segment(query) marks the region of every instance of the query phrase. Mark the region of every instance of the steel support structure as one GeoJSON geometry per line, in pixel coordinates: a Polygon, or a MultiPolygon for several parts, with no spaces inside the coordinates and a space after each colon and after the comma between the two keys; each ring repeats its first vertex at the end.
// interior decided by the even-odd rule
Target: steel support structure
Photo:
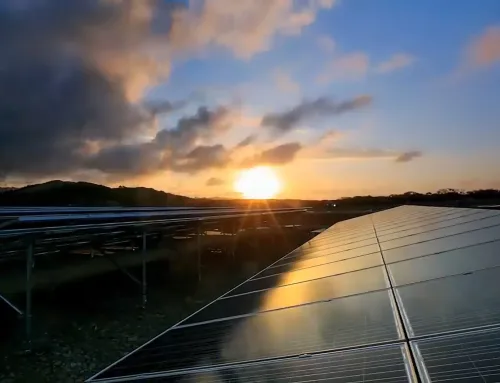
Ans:
{"type": "Polygon", "coordinates": [[[27,246],[26,253],[26,296],[25,319],[25,331],[27,347],[28,350],[31,350],[32,342],[32,284],[32,274],[34,266],[34,241],[30,239],[27,246]]]}
{"type": "Polygon", "coordinates": [[[201,270],[201,263],[202,243],[202,238],[201,240],[202,233],[201,222],[200,220],[197,224],[197,265],[198,281],[201,282],[202,275],[201,270]]]}
{"type": "Polygon", "coordinates": [[[147,240],[146,231],[143,231],[142,236],[142,247],[141,251],[142,261],[142,306],[144,310],[146,308],[147,300],[147,268],[146,270],[147,264],[146,260],[147,240]]]}

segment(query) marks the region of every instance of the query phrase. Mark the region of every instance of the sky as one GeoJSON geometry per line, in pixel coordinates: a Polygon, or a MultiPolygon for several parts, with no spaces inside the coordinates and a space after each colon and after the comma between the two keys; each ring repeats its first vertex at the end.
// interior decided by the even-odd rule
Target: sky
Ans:
{"type": "Polygon", "coordinates": [[[237,197],[232,184],[242,170],[261,165],[273,167],[283,184],[278,198],[328,199],[357,195],[384,195],[409,191],[426,192],[446,188],[472,189],[500,187],[500,4],[499,0],[425,0],[415,1],[383,0],[200,0],[178,1],[90,0],[70,2],[63,0],[6,0],[0,6],[0,185],[18,186],[55,179],[95,182],[108,185],[144,186],[195,197],[237,197]]]}

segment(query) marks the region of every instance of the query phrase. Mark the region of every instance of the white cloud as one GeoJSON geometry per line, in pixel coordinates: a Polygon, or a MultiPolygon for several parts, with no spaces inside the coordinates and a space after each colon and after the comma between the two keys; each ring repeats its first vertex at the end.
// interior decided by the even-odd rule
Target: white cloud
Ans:
{"type": "Polygon", "coordinates": [[[337,80],[354,80],[364,78],[369,71],[370,61],[368,55],[362,52],[355,52],[346,54],[340,56],[329,63],[323,73],[319,76],[318,81],[326,83],[337,80]]]}
{"type": "Polygon", "coordinates": [[[330,8],[334,5],[334,1],[318,0],[303,2],[298,2],[291,0],[228,0],[206,1],[190,0],[190,8],[176,12],[173,18],[170,35],[170,43],[177,49],[193,49],[215,45],[227,48],[240,58],[250,58],[255,54],[269,49],[275,35],[290,35],[299,34],[306,27],[310,25],[315,21],[317,13],[321,10],[330,8]]]}
{"type": "Polygon", "coordinates": [[[376,66],[375,71],[379,73],[387,73],[407,67],[413,64],[416,59],[411,55],[403,53],[397,53],[399,54],[394,54],[387,60],[382,62],[376,66]]]}
{"type": "Polygon", "coordinates": [[[322,83],[329,83],[335,81],[346,81],[359,80],[365,78],[369,73],[384,74],[389,73],[409,66],[413,64],[415,60],[414,56],[404,53],[394,54],[386,60],[377,65],[373,65],[368,54],[360,51],[337,55],[332,61],[328,62],[323,72],[318,78],[318,81],[322,83]]]}

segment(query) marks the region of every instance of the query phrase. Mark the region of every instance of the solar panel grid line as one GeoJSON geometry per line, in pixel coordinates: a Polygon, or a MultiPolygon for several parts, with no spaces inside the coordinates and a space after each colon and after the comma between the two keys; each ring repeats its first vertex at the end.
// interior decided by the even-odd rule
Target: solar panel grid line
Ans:
{"type": "Polygon", "coordinates": [[[377,227],[377,230],[380,235],[388,234],[397,229],[405,228],[411,228],[418,225],[426,224],[430,222],[434,222],[435,220],[454,219],[458,218],[472,214],[472,213],[467,214],[466,212],[447,212],[449,213],[437,214],[433,217],[425,216],[409,220],[408,219],[400,220],[396,220],[390,225],[383,225],[381,228],[377,227]]]}
{"type": "MultiPolygon", "coordinates": [[[[331,255],[343,253],[352,252],[351,253],[356,251],[360,252],[364,252],[364,255],[376,252],[377,245],[375,242],[370,244],[358,247],[351,247],[340,250],[338,247],[336,251],[330,251],[326,254],[331,256],[331,255]]],[[[307,253],[297,254],[293,256],[281,260],[283,261],[287,261],[299,258],[306,259],[315,258],[323,255],[317,255],[332,249],[323,249],[319,250],[312,251],[307,253]]]]}
{"type": "Polygon", "coordinates": [[[335,229],[338,223],[325,230],[321,234],[324,236],[330,237],[331,239],[335,239],[342,238],[348,236],[355,236],[364,235],[367,228],[364,223],[361,223],[355,227],[339,229],[335,229]]]}
{"type": "MultiPolygon", "coordinates": [[[[349,240],[353,238],[360,238],[369,237],[369,238],[373,237],[373,232],[370,230],[355,230],[354,232],[355,234],[350,233],[338,234],[333,234],[326,231],[317,236],[310,240],[310,242],[319,242],[339,240],[349,240]]],[[[298,247],[306,246],[304,245],[298,247]]]]}
{"type": "MultiPolygon", "coordinates": [[[[418,336],[418,335],[413,336],[413,339],[433,337],[440,335],[449,334],[458,334],[467,332],[471,330],[486,329],[494,329],[500,327],[497,323],[486,325],[478,325],[474,318],[463,318],[469,320],[460,322],[455,320],[455,323],[463,323],[466,325],[455,329],[449,329],[449,325],[445,323],[441,326],[434,324],[433,332],[428,332],[423,335],[418,336]]],[[[497,322],[500,317],[499,315],[494,315],[495,322],[497,322]]],[[[412,319],[413,323],[415,321],[412,319]]]]}
{"type": "Polygon", "coordinates": [[[410,348],[410,344],[406,339],[405,342],[400,345],[402,355],[407,377],[409,382],[414,383],[420,383],[420,381],[416,371],[415,372],[416,367],[412,358],[412,352],[410,348]]]}
{"type": "MultiPolygon", "coordinates": [[[[405,319],[406,313],[403,306],[399,304],[394,287],[392,277],[389,269],[385,260],[381,245],[379,241],[378,236],[377,228],[375,224],[372,219],[372,224],[380,251],[385,270],[385,277],[387,278],[387,282],[389,286],[389,294],[392,308],[392,312],[394,317],[394,321],[400,334],[401,339],[405,340],[405,342],[408,342],[411,335],[410,330],[406,326],[405,319]]],[[[408,356],[410,360],[413,365],[415,364],[415,356],[412,354],[411,349],[408,348],[408,356]]]]}
{"type": "Polygon", "coordinates": [[[447,208],[422,209],[418,209],[411,205],[407,205],[405,206],[401,206],[397,208],[389,209],[371,215],[373,218],[373,223],[380,227],[382,225],[389,224],[394,221],[402,218],[407,219],[413,219],[416,217],[421,217],[425,216],[432,217],[441,214],[452,213],[451,209],[447,208]]]}
{"type": "MultiPolygon", "coordinates": [[[[429,240],[447,237],[455,235],[465,234],[465,233],[494,228],[500,225],[500,215],[498,216],[492,216],[482,219],[474,221],[459,222],[456,224],[434,229],[417,232],[407,235],[391,239],[381,242],[383,248],[388,242],[396,242],[411,239],[410,237],[418,237],[429,238],[429,240]],[[435,233],[433,238],[431,233],[435,233]]],[[[415,243],[417,242],[410,242],[407,244],[415,243]]],[[[398,245],[391,248],[399,247],[398,245]]]]}
{"type": "Polygon", "coordinates": [[[442,234],[442,236],[432,237],[431,238],[418,240],[414,242],[410,242],[392,247],[388,247],[390,242],[393,242],[397,240],[382,243],[382,250],[391,250],[411,245],[425,243],[445,238],[457,237],[458,236],[470,233],[475,233],[484,230],[489,230],[484,232],[488,234],[490,233],[494,236],[489,240],[499,239],[498,234],[500,231],[500,223],[494,225],[463,231],[447,234],[442,234]]]}
{"type": "Polygon", "coordinates": [[[335,242],[334,241],[335,245],[329,244],[328,243],[324,244],[318,244],[314,242],[311,242],[310,246],[305,247],[303,250],[309,250],[307,251],[314,250],[316,251],[330,249],[343,248],[347,246],[348,248],[353,247],[348,245],[351,245],[357,244],[358,246],[354,246],[356,247],[361,247],[365,244],[371,244],[375,243],[375,239],[376,238],[372,237],[366,239],[351,241],[350,240],[346,242],[335,242]],[[359,245],[361,244],[364,244],[360,246],[359,245]]]}
{"type": "MultiPolygon", "coordinates": [[[[208,319],[203,321],[188,323],[181,325],[175,328],[190,327],[201,324],[206,324],[216,322],[220,322],[235,319],[248,317],[256,315],[261,313],[265,313],[294,308],[311,305],[319,303],[323,303],[332,302],[338,300],[350,298],[378,292],[386,291],[388,288],[375,289],[377,290],[366,291],[325,299],[312,301],[299,304],[271,309],[267,309],[260,311],[252,311],[245,314],[236,315],[224,317],[219,317],[212,319],[208,319]]],[[[239,296],[237,295],[226,298],[236,298],[239,296]]],[[[247,294],[240,294],[243,295],[249,295],[247,294]]]]}
{"type": "Polygon", "coordinates": [[[456,223],[457,218],[452,218],[447,220],[437,221],[431,225],[427,225],[425,226],[427,230],[418,231],[418,229],[423,229],[421,225],[416,226],[409,229],[408,228],[396,231],[379,236],[379,240],[382,242],[386,242],[393,239],[402,238],[410,235],[414,235],[426,233],[426,232],[436,230],[436,228],[432,228],[433,225],[436,225],[449,222],[451,224],[447,225],[438,227],[437,229],[447,228],[467,223],[470,223],[487,219],[492,217],[495,215],[487,214],[489,215],[479,214],[475,214],[473,215],[469,215],[468,218],[475,218],[473,219],[456,223]],[[410,232],[410,234],[407,233],[410,232]]]}
{"type": "MultiPolygon", "coordinates": [[[[338,246],[345,245],[358,242],[367,240],[374,239],[374,234],[370,234],[372,235],[359,237],[360,238],[359,240],[357,236],[355,240],[349,239],[347,239],[342,241],[338,241],[336,242],[338,246]]],[[[332,240],[328,238],[324,238],[322,239],[316,240],[314,239],[310,241],[311,246],[315,248],[322,248],[320,247],[325,246],[332,240]]],[[[309,246],[303,246],[305,249],[309,248],[309,246]]],[[[301,248],[300,246],[299,249],[301,248]]]]}
{"type": "MultiPolygon", "coordinates": [[[[277,357],[272,357],[255,360],[240,362],[234,362],[217,365],[205,366],[184,369],[165,371],[135,375],[123,376],[118,379],[108,378],[92,380],[92,382],[128,381],[138,379],[148,379],[156,377],[163,377],[184,374],[196,373],[202,371],[212,371],[230,368],[237,368],[235,369],[245,368],[249,366],[260,365],[268,363],[279,362],[293,359],[294,358],[300,358],[302,361],[304,357],[310,358],[320,356],[327,354],[352,353],[391,347],[397,346],[400,343],[390,342],[378,342],[380,343],[369,345],[362,345],[355,348],[349,347],[333,350],[326,350],[304,354],[296,354],[277,357]]],[[[381,368],[385,366],[377,366],[381,368]]]]}
{"type": "MultiPolygon", "coordinates": [[[[342,276],[347,275],[351,276],[354,273],[367,270],[371,270],[375,269],[380,268],[382,273],[382,266],[375,266],[364,270],[360,270],[348,272],[336,275],[330,276],[326,276],[312,279],[304,281],[296,282],[284,285],[272,287],[258,289],[256,290],[246,291],[229,295],[227,295],[222,299],[226,298],[251,294],[258,292],[268,291],[273,290],[284,288],[307,283],[321,281],[329,278],[342,276]]],[[[372,289],[368,291],[373,291],[372,289]]],[[[243,286],[238,287],[242,288],[243,286]]]]}
{"type": "Polygon", "coordinates": [[[376,223],[374,220],[373,224],[377,226],[377,229],[381,235],[388,233],[394,230],[400,229],[402,227],[412,227],[418,223],[427,221],[431,222],[435,220],[444,219],[456,216],[461,214],[454,212],[441,212],[437,213],[429,214],[425,213],[411,216],[406,215],[399,217],[393,217],[389,220],[376,223]]]}
{"type": "Polygon", "coordinates": [[[477,246],[486,246],[498,243],[498,239],[483,239],[482,242],[468,242],[456,244],[448,241],[444,242],[440,239],[436,239],[432,245],[430,250],[424,248],[429,245],[429,242],[406,245],[406,246],[399,248],[384,250],[384,255],[388,261],[389,264],[394,264],[414,259],[422,258],[429,256],[438,255],[454,251],[466,250],[477,246]]]}
{"type": "MultiPolygon", "coordinates": [[[[302,279],[298,277],[289,281],[281,282],[277,284],[272,282],[273,276],[255,279],[250,280],[240,287],[240,289],[245,290],[246,293],[249,293],[259,291],[263,291],[271,289],[276,288],[314,281],[326,278],[345,275],[367,270],[375,269],[381,266],[380,264],[377,265],[339,272],[337,273],[330,274],[330,272],[318,275],[312,278],[308,278],[304,277],[302,279]],[[253,290],[246,291],[245,286],[253,282],[265,282],[268,281],[270,285],[269,287],[264,287],[253,290]]],[[[284,274],[288,276],[293,273],[300,272],[301,270],[291,271],[284,274]]],[[[305,271],[310,271],[311,268],[301,269],[305,271]]],[[[242,295],[241,293],[237,293],[230,296],[242,295]]],[[[325,266],[323,265],[319,265],[315,268],[325,266]]]]}
{"type": "Polygon", "coordinates": [[[394,285],[398,287],[443,278],[461,275],[496,268],[500,266],[500,257],[497,256],[500,249],[500,241],[494,241],[484,244],[480,244],[464,248],[450,250],[445,252],[438,253],[410,259],[389,264],[389,268],[393,276],[394,285]],[[478,252],[475,258],[467,251],[462,254],[456,254],[457,252],[473,249],[478,252]],[[483,245],[493,245],[490,250],[483,245]],[[440,265],[438,261],[446,261],[440,265]],[[395,274],[401,277],[394,278],[395,274]]]}
{"type": "MultiPolygon", "coordinates": [[[[218,368],[235,367],[239,367],[249,363],[258,362],[263,362],[268,361],[279,360],[283,358],[300,357],[305,354],[296,353],[292,354],[275,357],[264,358],[258,359],[251,359],[239,362],[230,362],[214,365],[212,366],[218,368]]],[[[307,353],[307,355],[316,355],[321,354],[327,352],[337,352],[347,350],[347,351],[354,350],[359,350],[365,348],[370,348],[378,346],[390,345],[394,345],[394,342],[382,342],[378,343],[370,343],[363,345],[357,345],[356,348],[340,348],[307,353]]],[[[174,369],[167,372],[170,374],[176,374],[194,371],[208,367],[209,366],[201,366],[198,368],[184,368],[174,369]]],[[[197,354],[202,356],[206,355],[209,356],[213,354],[209,352],[205,353],[195,350],[197,354]]],[[[146,367],[153,363],[142,363],[144,364],[138,365],[138,367],[146,367]]],[[[161,376],[164,376],[164,371],[160,372],[161,376]]]]}
{"type": "Polygon", "coordinates": [[[442,276],[431,279],[423,280],[404,284],[395,286],[395,289],[405,288],[411,286],[423,284],[440,280],[443,280],[451,278],[463,276],[472,274],[476,272],[480,272],[483,271],[500,269],[500,265],[496,265],[498,266],[486,267],[477,269],[471,272],[464,272],[466,273],[461,272],[453,274],[447,275],[442,276]]]}
{"type": "Polygon", "coordinates": [[[372,247],[368,249],[362,249],[361,254],[350,256],[346,255],[351,255],[354,251],[349,251],[337,253],[329,253],[325,255],[319,255],[315,257],[309,256],[311,257],[306,257],[302,259],[288,262],[288,259],[284,259],[280,260],[277,264],[273,265],[270,269],[287,265],[291,265],[297,262],[307,262],[320,259],[318,258],[326,258],[333,259],[333,256],[339,254],[337,259],[334,261],[337,262],[344,261],[361,257],[375,254],[379,254],[379,250],[377,249],[375,244],[375,248],[372,247]],[[369,252],[364,252],[364,251],[368,251],[369,252]]]}
{"type": "MultiPolygon", "coordinates": [[[[471,329],[470,328],[447,331],[440,332],[443,334],[448,333],[465,332],[470,331],[474,331],[480,328],[495,328],[500,327],[500,324],[495,323],[490,325],[478,326],[471,329]]],[[[457,321],[470,319],[468,315],[467,314],[459,313],[455,313],[453,318],[457,321]]],[[[483,318],[487,318],[491,315],[494,316],[498,316],[498,312],[493,311],[482,313],[483,318]]],[[[441,316],[435,315],[436,316],[428,315],[425,320],[433,320],[441,318],[441,316]]],[[[433,336],[434,332],[430,335],[426,334],[418,336],[413,336],[412,339],[422,338],[426,337],[433,336]]],[[[419,318],[412,317],[412,322],[418,325],[419,323],[419,318]]]]}
{"type": "Polygon", "coordinates": [[[372,234],[370,237],[362,236],[360,240],[356,237],[348,238],[345,242],[341,240],[333,241],[335,244],[335,246],[331,246],[331,241],[329,238],[328,241],[322,242],[318,242],[315,237],[307,243],[297,248],[297,252],[304,249],[308,249],[312,247],[315,248],[320,248],[338,247],[354,243],[367,241],[374,240],[374,236],[372,234]]]}
{"type": "Polygon", "coordinates": [[[321,234],[315,237],[316,240],[323,239],[335,240],[339,239],[340,240],[345,239],[351,237],[361,237],[367,235],[371,233],[368,226],[367,228],[364,224],[361,228],[352,229],[352,230],[335,231],[331,231],[327,229],[322,232],[321,234]]]}
{"type": "Polygon", "coordinates": [[[417,342],[411,341],[413,342],[410,342],[411,351],[413,352],[415,363],[415,367],[417,370],[422,383],[431,383],[431,380],[425,364],[424,360],[422,356],[417,342]]]}
{"type": "MultiPolygon", "coordinates": [[[[272,274],[267,275],[259,277],[254,277],[251,279],[252,281],[279,275],[286,273],[315,268],[326,265],[349,262],[349,261],[354,260],[365,257],[365,261],[369,256],[374,262],[369,264],[372,266],[362,267],[351,271],[360,270],[376,266],[381,265],[381,263],[377,263],[374,256],[380,255],[376,253],[369,254],[346,259],[336,260],[315,265],[295,268],[286,271],[280,272],[277,271],[272,274]]],[[[273,273],[273,268],[275,269],[280,266],[276,266],[268,270],[273,273]]],[[[265,274],[264,272],[259,275],[265,274]]],[[[334,275],[339,275],[337,274],[331,274],[334,275]]],[[[321,258],[320,256],[316,258],[321,258]]],[[[381,262],[381,257],[379,261],[381,262]]]]}
{"type": "Polygon", "coordinates": [[[496,382],[500,380],[500,331],[496,329],[470,332],[466,334],[439,336],[419,341],[412,342],[411,346],[421,354],[421,361],[418,367],[425,370],[430,382],[450,380],[496,382]]]}
{"type": "Polygon", "coordinates": [[[481,270],[475,274],[457,276],[424,282],[422,283],[398,288],[414,331],[416,335],[436,334],[458,330],[469,330],[487,326],[498,326],[500,322],[500,298],[497,293],[498,289],[498,268],[481,270]],[[414,290],[415,286],[419,289],[414,290]]]}
{"type": "Polygon", "coordinates": [[[467,245],[455,248],[439,251],[432,253],[427,253],[409,258],[407,259],[401,259],[392,261],[388,261],[389,266],[390,265],[407,262],[407,261],[414,260],[431,256],[440,255],[440,254],[452,252],[458,250],[464,250],[469,249],[480,246],[490,244],[494,244],[498,243],[500,246],[500,239],[497,239],[493,240],[467,245]]]}
{"type": "MultiPolygon", "coordinates": [[[[398,357],[397,346],[391,345],[389,346],[375,346],[365,350],[350,350],[335,352],[324,352],[302,356],[284,357],[275,359],[249,362],[226,366],[209,367],[172,373],[165,372],[158,374],[150,374],[133,377],[123,377],[119,379],[108,379],[95,381],[116,382],[147,379],[148,381],[156,378],[168,378],[164,380],[169,382],[168,377],[183,376],[190,376],[194,378],[200,375],[203,382],[222,382],[231,381],[224,378],[224,372],[231,369],[233,373],[228,375],[234,377],[237,381],[254,382],[268,381],[285,382],[295,381],[293,382],[319,381],[318,376],[324,371],[335,372],[341,382],[345,382],[345,373],[358,370],[361,363],[365,369],[366,353],[369,352],[372,357],[375,355],[379,358],[369,362],[368,371],[375,369],[382,369],[394,372],[403,372],[403,369],[397,367],[401,364],[393,358],[398,357]],[[212,379],[210,374],[223,372],[212,379]]],[[[400,374],[391,379],[360,380],[366,382],[400,381],[404,375],[400,374]]],[[[331,381],[337,381],[337,376],[330,374],[327,379],[331,381]]],[[[352,374],[348,377],[355,377],[358,375],[352,374]]]]}
{"type": "Polygon", "coordinates": [[[425,212],[421,212],[412,214],[402,211],[400,215],[388,217],[384,220],[374,220],[373,222],[381,233],[392,229],[396,227],[403,221],[407,224],[411,224],[427,220],[431,220],[442,217],[445,217],[449,215],[459,215],[464,213],[451,210],[441,210],[443,211],[425,212]]]}
{"type": "MultiPolygon", "coordinates": [[[[295,306],[279,309],[261,312],[243,316],[230,318],[221,318],[218,320],[203,322],[199,322],[190,324],[182,325],[175,329],[184,329],[188,327],[194,327],[212,323],[220,323],[225,321],[229,321],[235,319],[239,319],[264,313],[267,313],[279,310],[285,310],[289,308],[296,308],[301,306],[295,306]]],[[[346,340],[352,338],[349,334],[359,334],[359,327],[351,328],[344,326],[344,327],[336,329],[337,332],[341,332],[340,336],[336,339],[343,339],[344,336],[346,340]]],[[[378,339],[380,335],[384,335],[387,331],[387,329],[383,328],[371,330],[369,334],[366,331],[369,325],[365,322],[365,334],[362,339],[369,339],[372,337],[378,339]]],[[[328,301],[323,302],[313,302],[305,304],[303,306],[318,303],[327,303],[328,301]]],[[[178,347],[179,343],[171,346],[174,347],[178,347]]],[[[392,328],[392,325],[386,325],[391,328],[392,328]]],[[[403,339],[401,336],[397,339],[403,339]]]]}

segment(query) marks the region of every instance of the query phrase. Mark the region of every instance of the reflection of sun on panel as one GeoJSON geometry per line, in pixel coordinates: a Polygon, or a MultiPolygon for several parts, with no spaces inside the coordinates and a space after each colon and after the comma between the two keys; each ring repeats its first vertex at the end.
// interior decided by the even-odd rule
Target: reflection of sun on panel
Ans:
{"type": "Polygon", "coordinates": [[[234,184],[234,189],[242,194],[245,198],[254,199],[265,199],[274,197],[279,192],[281,187],[280,182],[274,171],[270,167],[261,166],[242,171],[238,176],[234,184]]]}

